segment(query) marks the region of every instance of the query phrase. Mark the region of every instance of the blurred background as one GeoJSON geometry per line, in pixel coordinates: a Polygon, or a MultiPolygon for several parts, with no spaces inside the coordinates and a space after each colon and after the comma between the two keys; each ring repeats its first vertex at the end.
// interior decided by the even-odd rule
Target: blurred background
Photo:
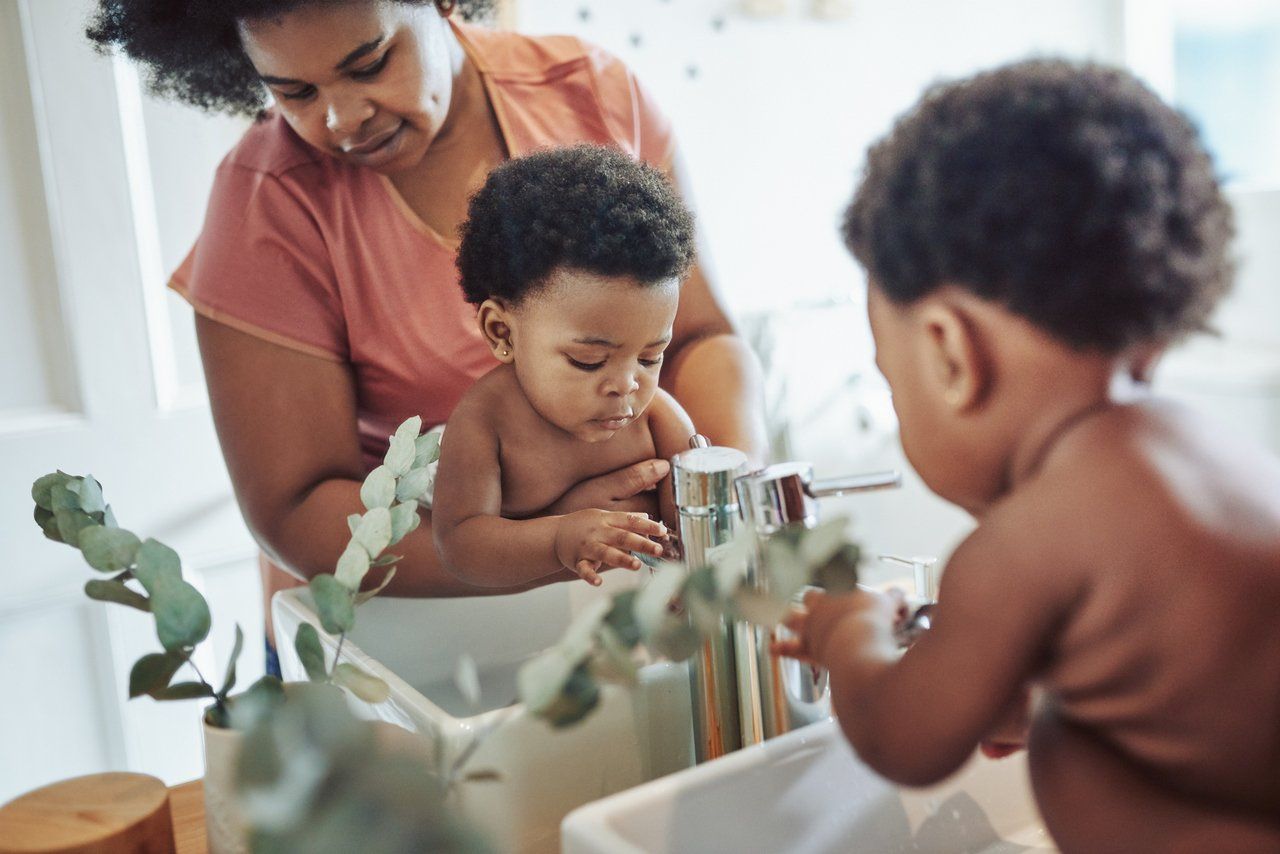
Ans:
{"type": "MultiPolygon", "coordinates": [[[[1216,158],[1238,212],[1240,280],[1216,318],[1221,337],[1192,342],[1165,361],[1158,385],[1220,418],[1224,429],[1254,436],[1280,452],[1280,3],[1100,0],[515,0],[502,8],[503,20],[528,33],[571,33],[600,44],[631,65],[672,119],[689,168],[712,271],[767,367],[771,426],[779,458],[812,460],[820,476],[904,466],[886,388],[873,366],[861,275],[841,246],[835,226],[859,175],[863,152],[930,83],[1033,54],[1088,58],[1129,67],[1195,118],[1216,158]]],[[[83,38],[88,0],[0,0],[0,538],[8,552],[0,582],[0,801],[53,779],[113,768],[146,771],[173,783],[201,775],[196,703],[126,702],[129,663],[156,645],[147,617],[87,601],[81,589],[87,573],[78,552],[46,541],[31,520],[30,482],[54,468],[98,477],[123,526],[173,545],[216,615],[212,640],[196,654],[202,670],[219,671],[237,621],[256,639],[262,622],[255,548],[240,519],[211,427],[189,307],[164,286],[199,230],[214,168],[246,125],[152,99],[129,64],[94,54],[83,38]]],[[[828,512],[848,513],[871,554],[945,555],[971,526],[967,516],[931,497],[910,473],[901,491],[831,502],[828,512]]],[[[260,644],[251,639],[241,666],[241,685],[261,675],[260,644]]]]}

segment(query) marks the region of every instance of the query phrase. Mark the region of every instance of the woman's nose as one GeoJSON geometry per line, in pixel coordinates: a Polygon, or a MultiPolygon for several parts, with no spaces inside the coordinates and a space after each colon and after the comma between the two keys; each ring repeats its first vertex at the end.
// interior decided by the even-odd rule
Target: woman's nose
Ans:
{"type": "Polygon", "coordinates": [[[352,97],[333,97],[328,104],[325,117],[326,126],[330,132],[342,137],[353,135],[358,132],[365,121],[372,117],[375,111],[374,105],[364,98],[352,97]]]}

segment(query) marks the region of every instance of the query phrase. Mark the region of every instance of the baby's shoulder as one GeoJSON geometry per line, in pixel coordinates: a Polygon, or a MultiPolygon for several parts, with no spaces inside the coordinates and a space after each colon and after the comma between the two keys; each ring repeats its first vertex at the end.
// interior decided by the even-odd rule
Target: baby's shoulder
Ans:
{"type": "Polygon", "coordinates": [[[499,365],[473,383],[462,395],[451,414],[448,422],[451,429],[461,425],[484,425],[496,428],[523,400],[523,395],[515,378],[514,369],[507,365],[499,365]]]}

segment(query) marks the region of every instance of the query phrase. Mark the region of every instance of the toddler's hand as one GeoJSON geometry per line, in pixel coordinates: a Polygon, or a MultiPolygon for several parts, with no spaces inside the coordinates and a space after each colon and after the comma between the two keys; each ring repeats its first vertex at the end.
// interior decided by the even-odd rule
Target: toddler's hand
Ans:
{"type": "Polygon", "coordinates": [[[598,573],[603,568],[617,567],[639,570],[643,564],[629,553],[633,551],[662,557],[664,547],[650,537],[666,537],[666,527],[644,514],[588,509],[569,514],[561,518],[555,537],[555,552],[559,561],[596,587],[602,583],[598,573]]]}
{"type": "Polygon", "coordinates": [[[905,601],[901,591],[895,590],[884,594],[860,588],[850,593],[834,595],[812,590],[805,594],[803,607],[795,609],[784,619],[784,625],[794,633],[794,637],[775,641],[771,650],[776,654],[799,659],[814,664],[824,664],[828,657],[827,645],[838,626],[850,619],[862,619],[880,623],[889,630],[904,618],[905,601]]]}

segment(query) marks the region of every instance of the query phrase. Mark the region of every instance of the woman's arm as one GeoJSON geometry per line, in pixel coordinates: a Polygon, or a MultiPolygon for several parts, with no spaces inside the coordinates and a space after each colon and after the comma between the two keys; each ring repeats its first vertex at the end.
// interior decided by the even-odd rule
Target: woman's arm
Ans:
{"type": "MultiPolygon", "coordinates": [[[[332,571],[350,536],[345,520],[348,514],[364,512],[358,493],[364,477],[356,428],[355,389],[349,366],[289,350],[197,314],[196,325],[215,425],[240,508],[254,537],[273,560],[301,579],[332,571]]],[[[443,569],[433,544],[430,513],[423,513],[423,524],[397,544],[396,553],[404,555],[388,593],[401,596],[460,596],[512,591],[481,590],[462,583],[443,569]]]]}
{"type": "MultiPolygon", "coordinates": [[[[715,444],[738,448],[746,453],[753,465],[763,465],[768,459],[767,431],[765,427],[763,382],[758,358],[738,333],[712,282],[700,230],[698,259],[684,284],[662,379],[663,386],[684,406],[698,430],[715,444]]],[[[667,173],[688,205],[693,208],[689,184],[681,159],[677,152],[667,173]]]]}
{"type": "MultiPolygon", "coordinates": [[[[669,459],[679,452],[689,449],[689,441],[696,431],[690,417],[675,399],[660,388],[650,405],[647,416],[658,458],[669,459]]],[[[669,530],[678,532],[678,511],[675,504],[671,478],[668,474],[658,486],[658,501],[662,520],[669,530]]]]}

